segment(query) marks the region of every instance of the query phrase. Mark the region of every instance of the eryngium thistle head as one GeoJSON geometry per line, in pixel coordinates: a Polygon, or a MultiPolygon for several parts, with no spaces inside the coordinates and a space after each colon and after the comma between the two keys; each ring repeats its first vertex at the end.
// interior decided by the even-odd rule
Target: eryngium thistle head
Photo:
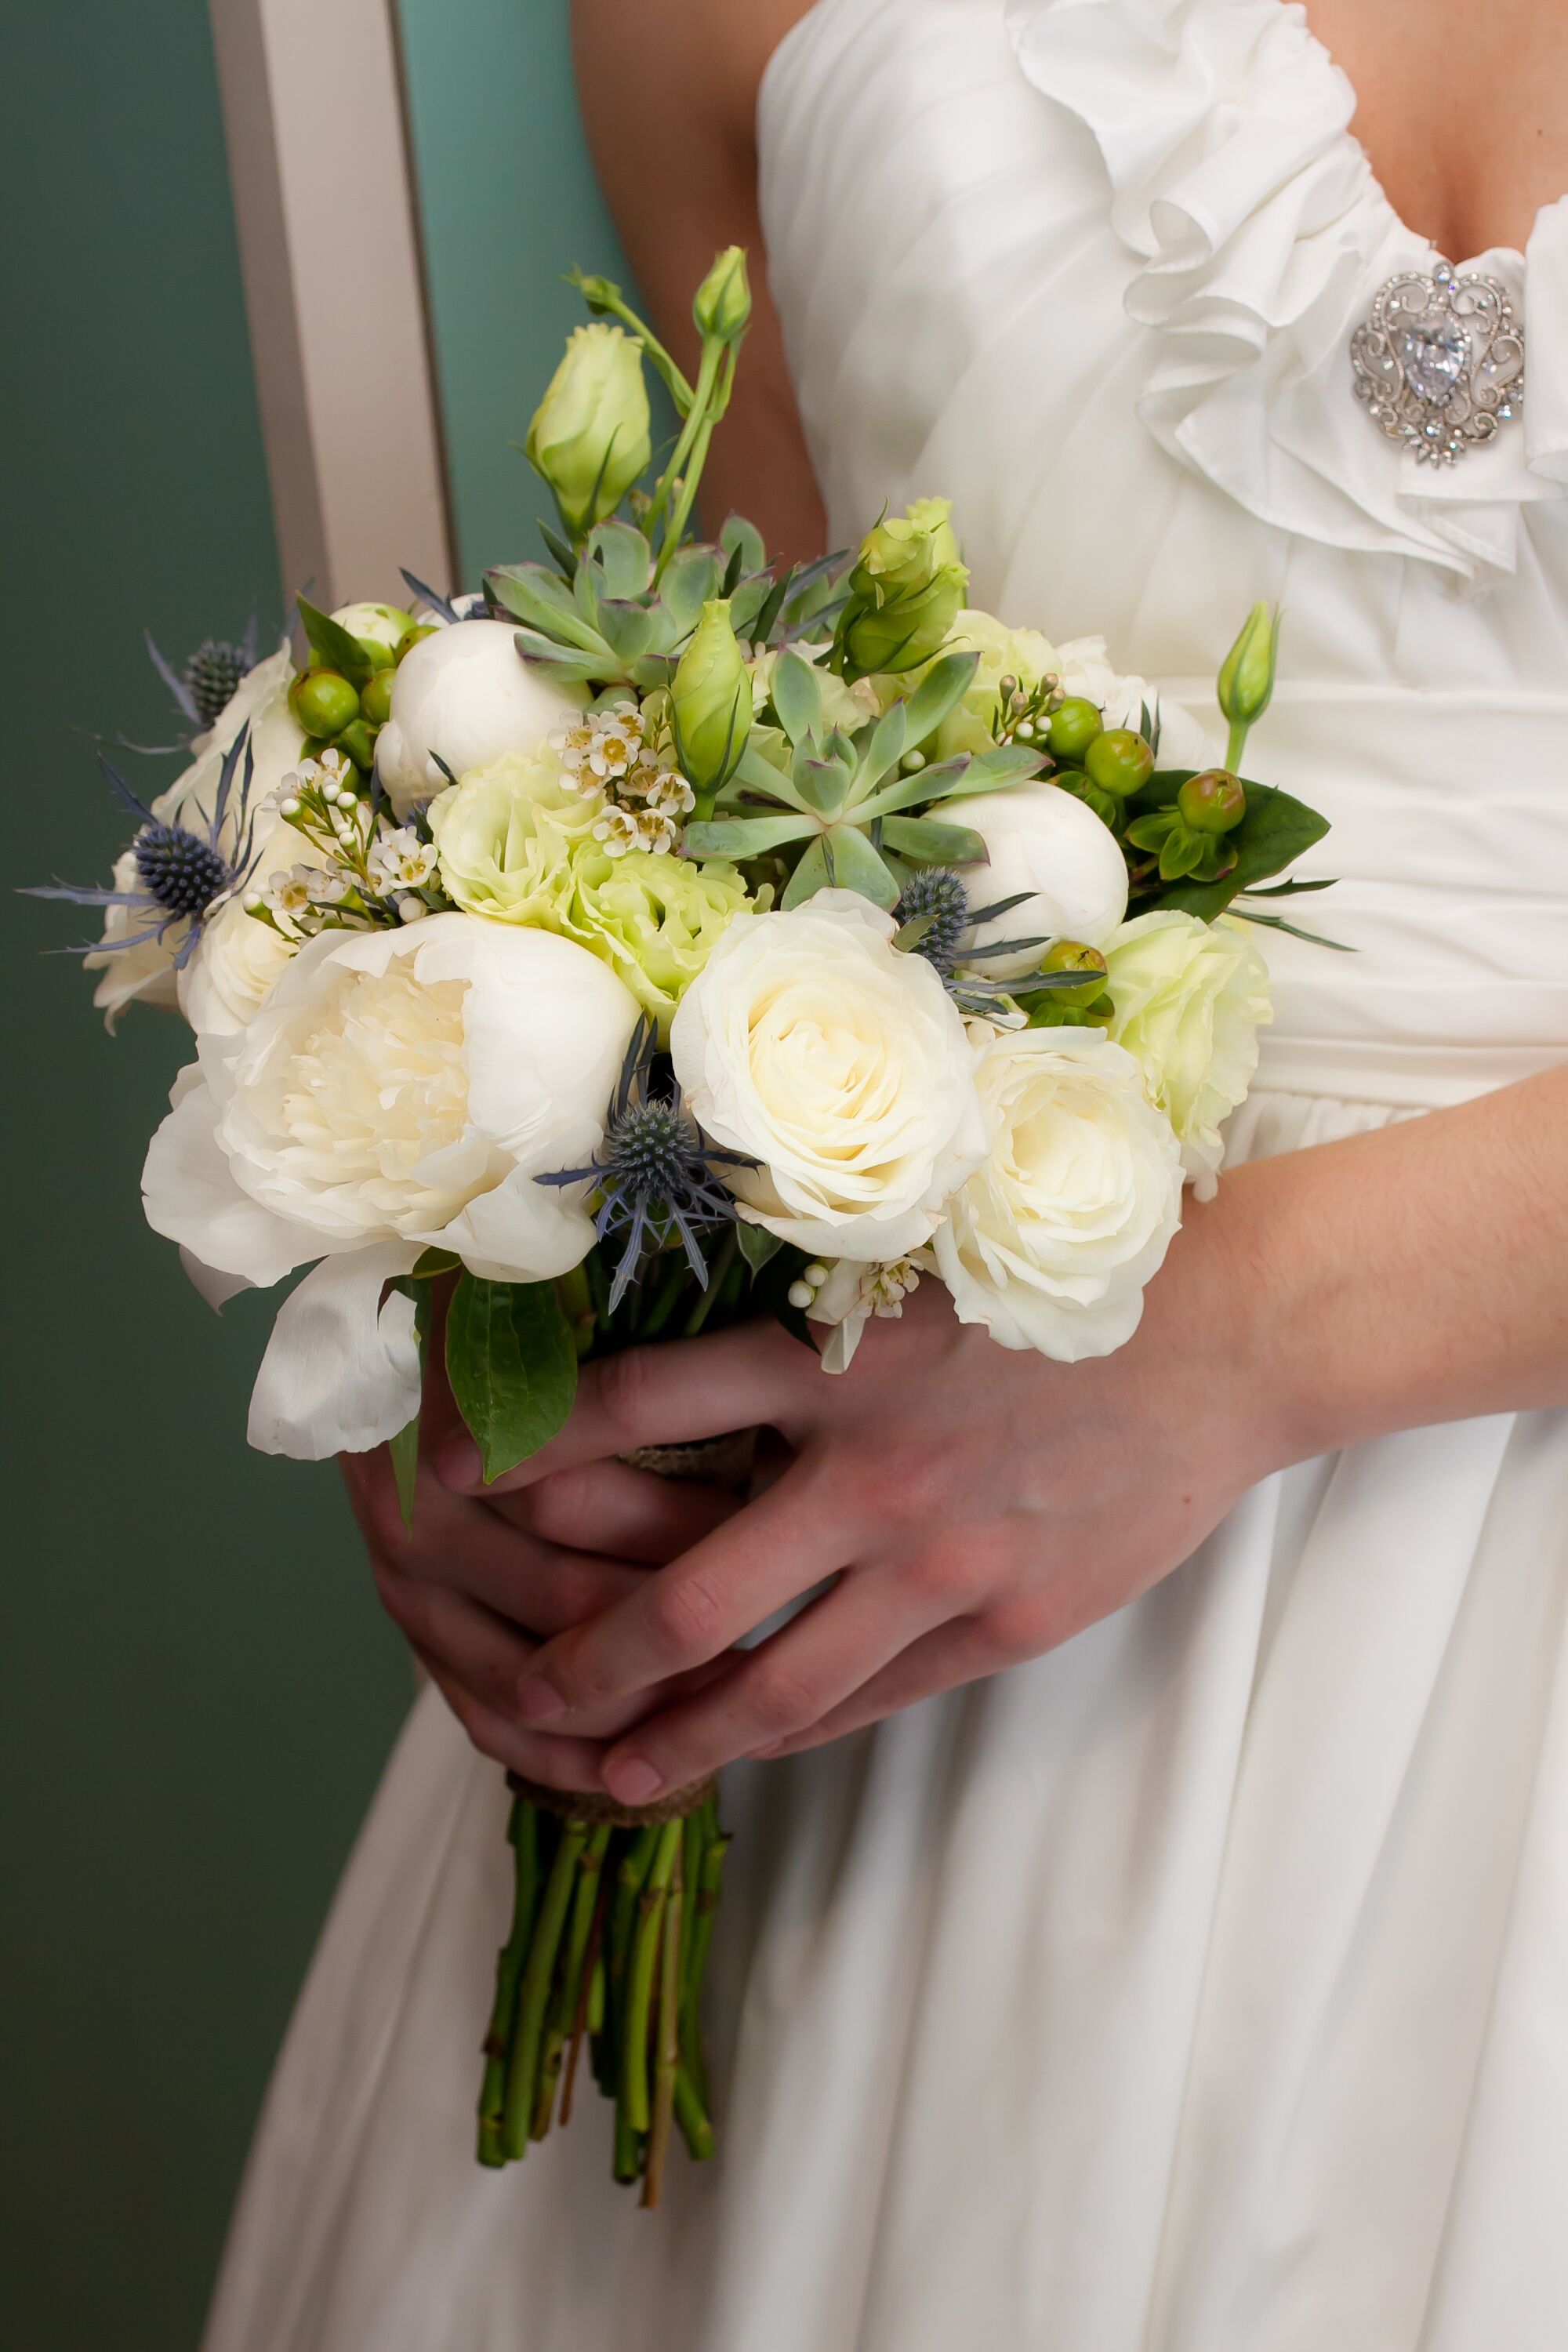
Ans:
{"type": "Polygon", "coordinates": [[[604,1154],[606,1184],[651,1202],[679,1198],[700,1171],[701,1143],[689,1121],[672,1102],[653,1099],[633,1105],[612,1125],[604,1154]]]}
{"type": "Polygon", "coordinates": [[[138,881],[150,898],[172,917],[201,917],[234,878],[228,862],[214,845],[182,827],[157,822],[143,826],[134,841],[133,851],[138,881]]]}
{"type": "Polygon", "coordinates": [[[246,649],[237,644],[208,638],[191,656],[184,667],[184,680],[203,729],[210,729],[221,715],[252,664],[246,649]]]}
{"type": "Polygon", "coordinates": [[[949,867],[932,866],[915,871],[906,884],[895,908],[895,919],[900,925],[929,918],[928,927],[910,950],[929,960],[944,976],[952,971],[972,919],[967,889],[962,877],[949,867]]]}

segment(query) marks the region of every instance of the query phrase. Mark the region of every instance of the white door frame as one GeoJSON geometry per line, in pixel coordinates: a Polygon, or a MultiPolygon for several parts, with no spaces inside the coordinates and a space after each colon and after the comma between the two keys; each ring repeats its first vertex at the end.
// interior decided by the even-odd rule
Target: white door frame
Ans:
{"type": "Polygon", "coordinates": [[[438,397],[427,320],[417,205],[406,126],[394,0],[209,0],[259,407],[286,598],[305,588],[325,606],[361,597],[404,603],[403,564],[442,592],[457,585],[438,397]]]}

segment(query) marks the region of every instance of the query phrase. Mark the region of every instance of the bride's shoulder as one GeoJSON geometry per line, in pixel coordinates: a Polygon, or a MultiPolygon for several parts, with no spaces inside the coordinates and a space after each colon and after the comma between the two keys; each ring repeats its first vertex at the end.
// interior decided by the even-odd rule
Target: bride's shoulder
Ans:
{"type": "Polygon", "coordinates": [[[774,50],[793,26],[813,10],[809,0],[668,0],[655,12],[642,0],[574,0],[574,43],[580,84],[636,82],[642,116],[652,107],[664,120],[689,123],[696,121],[750,133],[762,77],[774,50]]]}

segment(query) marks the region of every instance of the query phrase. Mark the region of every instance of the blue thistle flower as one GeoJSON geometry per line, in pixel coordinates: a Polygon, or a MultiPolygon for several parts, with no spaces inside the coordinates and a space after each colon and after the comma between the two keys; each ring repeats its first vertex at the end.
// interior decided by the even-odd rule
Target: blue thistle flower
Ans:
{"type": "MultiPolygon", "coordinates": [[[[100,753],[99,761],[116,800],[141,822],[132,846],[138,887],[131,891],[57,884],[33,887],[24,894],[106,909],[117,906],[133,908],[125,938],[111,942],[115,953],[158,940],[182,922],[188,927],[174,956],[175,970],[184,969],[195,950],[206,915],[246,879],[253,856],[253,821],[247,810],[255,761],[247,723],[224,755],[211,818],[199,832],[181,824],[160,819],[129,787],[100,753]],[[237,776],[238,837],[232,852],[223,846],[224,833],[235,795],[237,776]]],[[[101,951],[103,941],[95,941],[68,951],[89,955],[101,951]]]]}
{"type": "Polygon", "coordinates": [[[601,1244],[621,1231],[627,1235],[614,1274],[608,1306],[613,1314],[637,1274],[645,1250],[660,1248],[677,1235],[694,1276],[705,1290],[710,1272],[697,1234],[701,1231],[735,1222],[736,1203],[721,1185],[721,1166],[751,1167],[754,1161],[709,1144],[684,1108],[679,1083],[655,1047],[655,1027],[646,1017],[638,1023],[625,1059],[600,1151],[587,1166],[542,1176],[536,1181],[560,1187],[592,1181],[600,1195],[595,1227],[601,1244]]]}
{"type": "Polygon", "coordinates": [[[999,1002],[1025,988],[1034,992],[1082,983],[1082,974],[1030,973],[1026,980],[999,981],[966,968],[988,958],[1052,944],[1048,936],[1005,939],[982,948],[964,944],[974,929],[1024,905],[1034,893],[1024,892],[973,908],[963,877],[950,867],[932,866],[916,870],[907,880],[894,911],[900,928],[898,944],[931,962],[961,1011],[979,1015],[994,1013],[999,1002]]]}
{"type": "Polygon", "coordinates": [[[195,737],[210,730],[257,660],[257,623],[253,614],[239,643],[207,637],[186,660],[182,672],[176,672],[145,629],[144,640],[152,663],[174,698],[178,714],[188,722],[193,732],[171,746],[127,745],[130,749],[154,753],[186,748],[195,737]]]}

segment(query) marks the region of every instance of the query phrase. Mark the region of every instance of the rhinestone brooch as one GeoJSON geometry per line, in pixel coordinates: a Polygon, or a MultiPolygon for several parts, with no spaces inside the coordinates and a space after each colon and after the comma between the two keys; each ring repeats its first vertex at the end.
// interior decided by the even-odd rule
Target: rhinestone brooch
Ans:
{"type": "Polygon", "coordinates": [[[1418,460],[1453,465],[1471,446],[1487,442],[1523,405],[1525,342],[1509,296],[1500,280],[1473,274],[1458,275],[1447,262],[1437,261],[1429,275],[1401,273],[1381,288],[1370,314],[1355,330],[1350,347],[1355,394],[1383,433],[1411,448],[1418,460]]]}

